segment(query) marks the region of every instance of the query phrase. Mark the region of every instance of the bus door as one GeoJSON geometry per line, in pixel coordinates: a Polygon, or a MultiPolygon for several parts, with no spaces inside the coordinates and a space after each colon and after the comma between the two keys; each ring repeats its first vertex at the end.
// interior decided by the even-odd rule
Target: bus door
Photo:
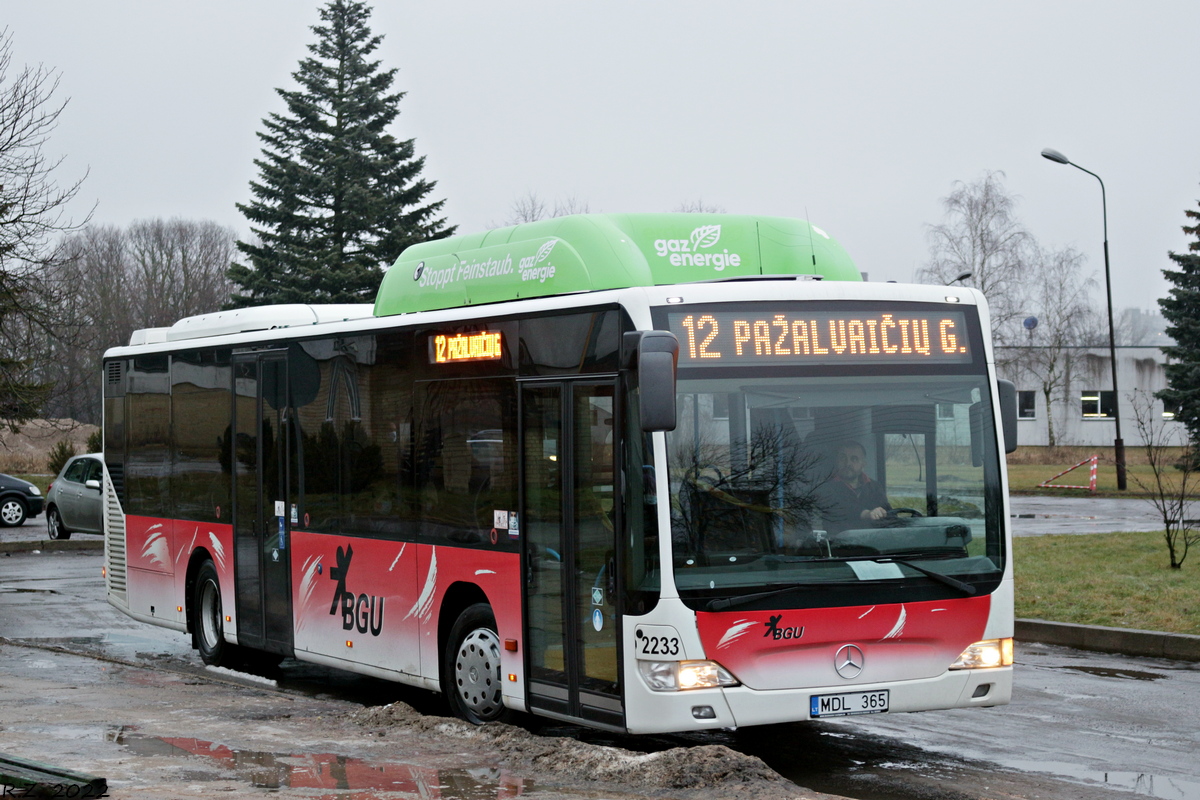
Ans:
{"type": "Polygon", "coordinates": [[[525,566],[525,634],[529,701],[531,708],[620,727],[624,725],[619,663],[620,621],[616,570],[620,506],[615,478],[615,381],[522,382],[522,519],[525,566]]]}
{"type": "Polygon", "coordinates": [[[289,407],[286,352],[265,352],[233,356],[233,449],[231,461],[233,479],[236,600],[239,643],[248,647],[288,655],[292,654],[293,636],[289,561],[290,547],[287,511],[289,407]]]}

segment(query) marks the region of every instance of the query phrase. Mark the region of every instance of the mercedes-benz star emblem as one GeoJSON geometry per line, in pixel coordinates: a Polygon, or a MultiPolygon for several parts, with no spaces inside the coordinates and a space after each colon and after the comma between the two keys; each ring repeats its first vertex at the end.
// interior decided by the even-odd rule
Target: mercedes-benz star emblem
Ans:
{"type": "Polygon", "coordinates": [[[862,673],[865,661],[863,652],[857,645],[847,644],[839,648],[834,657],[835,669],[839,676],[847,680],[856,678],[862,673]]]}

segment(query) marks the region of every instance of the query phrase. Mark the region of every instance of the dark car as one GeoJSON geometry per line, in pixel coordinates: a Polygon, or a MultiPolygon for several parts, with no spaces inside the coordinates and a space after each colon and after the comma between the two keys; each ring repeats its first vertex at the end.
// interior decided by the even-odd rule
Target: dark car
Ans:
{"type": "Polygon", "coordinates": [[[102,499],[101,484],[103,477],[103,454],[97,453],[77,456],[69,460],[51,484],[46,496],[47,530],[50,539],[69,539],[72,533],[103,533],[102,499]]]}
{"type": "Polygon", "coordinates": [[[21,525],[30,517],[35,517],[43,511],[44,500],[39,488],[30,482],[4,474],[0,474],[0,527],[13,527],[21,525]]]}

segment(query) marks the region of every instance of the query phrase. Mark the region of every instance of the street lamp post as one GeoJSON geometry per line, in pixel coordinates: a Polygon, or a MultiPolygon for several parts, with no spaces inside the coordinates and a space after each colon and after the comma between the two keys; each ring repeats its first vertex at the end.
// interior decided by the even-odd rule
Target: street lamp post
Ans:
{"type": "Polygon", "coordinates": [[[1102,208],[1103,212],[1105,275],[1106,287],[1110,358],[1113,389],[1113,412],[1116,428],[1114,447],[1118,489],[1124,491],[1127,487],[1125,449],[1121,433],[1119,403],[1119,397],[1115,343],[1107,230],[1107,217],[1105,188],[1102,179],[1094,173],[1072,162],[1064,154],[1047,147],[1040,152],[1043,157],[1054,162],[1073,166],[1096,178],[1100,183],[1102,195],[1102,208]]]}

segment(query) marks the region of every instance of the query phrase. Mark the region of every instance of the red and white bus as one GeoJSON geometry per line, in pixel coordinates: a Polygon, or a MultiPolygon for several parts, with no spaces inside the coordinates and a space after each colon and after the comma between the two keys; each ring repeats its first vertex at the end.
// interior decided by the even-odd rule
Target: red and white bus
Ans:
{"type": "Polygon", "coordinates": [[[136,619],[187,632],[206,664],[233,665],[291,657],[445,692],[456,714],[479,723],[523,711],[613,730],[642,733],[753,725],[828,716],[998,705],[1010,699],[1013,625],[1012,565],[1003,451],[1015,444],[1015,392],[995,377],[985,301],[973,289],[864,282],[840,245],[807,222],[779,218],[678,214],[574,216],[413,246],[387,272],[374,305],[264,307],[189,317],[168,328],[144,330],[104,356],[106,575],[109,602],[136,619]]]}

